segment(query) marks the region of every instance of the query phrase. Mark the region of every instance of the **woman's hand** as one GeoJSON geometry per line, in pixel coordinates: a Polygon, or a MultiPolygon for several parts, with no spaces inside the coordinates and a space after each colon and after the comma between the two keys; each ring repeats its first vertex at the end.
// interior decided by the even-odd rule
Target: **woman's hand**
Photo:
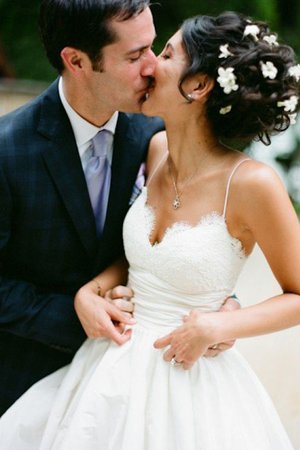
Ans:
{"type": "Polygon", "coordinates": [[[218,342],[216,333],[218,318],[218,316],[224,315],[220,312],[214,313],[203,313],[197,310],[193,310],[189,315],[184,317],[184,321],[183,325],[179,327],[166,336],[158,340],[154,343],[154,347],[160,349],[170,345],[168,350],[164,354],[164,360],[170,362],[174,359],[177,363],[181,363],[184,369],[190,369],[193,365],[200,357],[205,355],[209,348],[218,342]]]}
{"type": "Polygon", "coordinates": [[[128,315],[128,318],[133,317],[134,307],[134,303],[132,299],[134,295],[134,293],[131,288],[124,286],[120,285],[106,291],[104,298],[106,300],[113,303],[114,306],[128,315]]]}
{"type": "Polygon", "coordinates": [[[137,322],[132,318],[133,304],[129,300],[134,294],[130,288],[123,286],[118,286],[108,291],[104,297],[98,295],[97,286],[93,280],[80,288],[75,297],[74,304],[76,312],[83,327],[86,333],[89,338],[106,337],[111,339],[119,345],[123,344],[131,338],[131,330],[126,328],[126,326],[132,326],[137,322]]]}

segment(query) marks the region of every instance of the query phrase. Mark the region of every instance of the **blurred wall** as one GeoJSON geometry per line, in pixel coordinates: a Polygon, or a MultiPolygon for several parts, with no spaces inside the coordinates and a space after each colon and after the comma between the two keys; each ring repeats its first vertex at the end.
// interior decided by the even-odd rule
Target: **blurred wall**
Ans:
{"type": "MultiPolygon", "coordinates": [[[[238,341],[237,347],[249,362],[271,396],[283,423],[296,450],[300,450],[300,330],[300,326],[272,334],[238,341]]],[[[260,249],[257,246],[247,262],[236,286],[236,292],[240,299],[243,306],[247,306],[269,297],[281,293],[280,288],[271,271],[260,249]]]]}
{"type": "Polygon", "coordinates": [[[21,106],[43,91],[48,84],[41,82],[27,81],[23,81],[11,79],[0,79],[0,116],[5,114],[21,106]]]}

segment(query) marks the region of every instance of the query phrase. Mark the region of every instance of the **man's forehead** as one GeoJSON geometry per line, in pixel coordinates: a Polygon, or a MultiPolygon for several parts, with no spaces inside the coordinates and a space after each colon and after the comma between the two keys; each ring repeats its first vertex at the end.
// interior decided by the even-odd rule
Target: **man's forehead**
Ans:
{"type": "Polygon", "coordinates": [[[115,44],[125,52],[133,52],[151,46],[154,39],[155,39],[156,35],[153,19],[150,9],[146,8],[142,13],[123,21],[116,19],[112,19],[110,25],[115,34],[115,41],[111,45],[115,44]]]}

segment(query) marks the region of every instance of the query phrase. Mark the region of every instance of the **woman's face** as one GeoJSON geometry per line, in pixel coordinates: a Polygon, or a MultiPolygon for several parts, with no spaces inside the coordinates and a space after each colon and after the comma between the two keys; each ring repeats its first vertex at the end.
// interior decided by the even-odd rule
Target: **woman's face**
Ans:
{"type": "Polygon", "coordinates": [[[147,100],[143,103],[142,110],[144,114],[152,116],[156,115],[164,118],[169,112],[175,113],[177,108],[187,103],[186,101],[180,92],[178,86],[180,78],[188,63],[188,59],[183,47],[181,30],[180,30],[170,38],[162,52],[158,57],[157,64],[153,76],[153,83],[148,92],[147,100]]]}

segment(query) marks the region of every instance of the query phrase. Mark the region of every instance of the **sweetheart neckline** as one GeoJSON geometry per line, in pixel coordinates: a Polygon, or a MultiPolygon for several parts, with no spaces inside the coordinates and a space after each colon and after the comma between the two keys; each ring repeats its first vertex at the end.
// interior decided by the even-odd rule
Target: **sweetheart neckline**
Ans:
{"type": "Polygon", "coordinates": [[[147,203],[147,186],[142,187],[142,195],[144,195],[144,209],[149,213],[151,220],[151,224],[150,231],[147,230],[146,239],[151,249],[157,248],[163,245],[167,236],[173,232],[178,228],[177,232],[183,232],[196,229],[204,225],[209,223],[209,221],[218,218],[219,223],[223,224],[230,240],[240,247],[238,249],[242,256],[246,258],[248,255],[246,254],[241,241],[237,238],[231,235],[228,229],[225,217],[220,213],[216,211],[212,211],[202,216],[198,222],[194,225],[188,223],[184,221],[178,221],[174,222],[168,227],[164,230],[163,236],[161,240],[152,244],[150,240],[151,233],[155,224],[156,218],[154,210],[152,206],[147,203]]]}

